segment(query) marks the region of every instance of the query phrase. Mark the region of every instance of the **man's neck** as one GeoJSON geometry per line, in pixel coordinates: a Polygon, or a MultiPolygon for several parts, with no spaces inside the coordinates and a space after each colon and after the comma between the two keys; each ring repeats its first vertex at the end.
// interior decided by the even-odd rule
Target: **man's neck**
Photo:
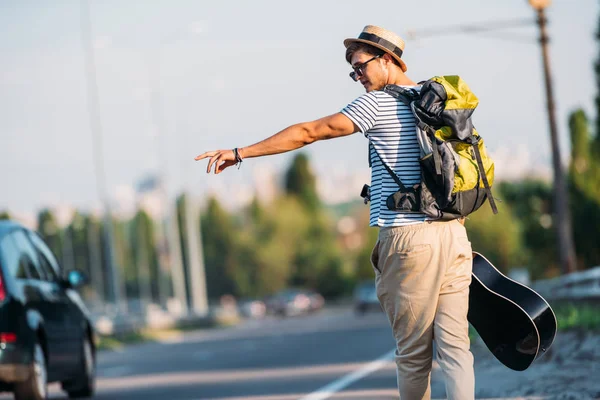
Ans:
{"type": "Polygon", "coordinates": [[[393,80],[392,84],[402,86],[417,86],[417,84],[405,75],[402,75],[393,80]]]}

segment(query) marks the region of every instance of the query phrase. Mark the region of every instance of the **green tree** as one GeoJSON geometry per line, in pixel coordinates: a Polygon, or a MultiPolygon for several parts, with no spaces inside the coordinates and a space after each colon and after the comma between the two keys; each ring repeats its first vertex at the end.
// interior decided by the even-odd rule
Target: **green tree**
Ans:
{"type": "Polygon", "coordinates": [[[591,149],[591,144],[588,119],[584,111],[580,109],[570,114],[569,121],[571,144],[571,161],[569,169],[571,181],[579,186],[586,187],[586,178],[592,168],[591,149]]]}
{"type": "Polygon", "coordinates": [[[90,257],[89,257],[88,234],[85,222],[86,217],[78,211],[76,211],[70,224],[65,230],[68,234],[70,239],[70,247],[73,259],[73,268],[81,271],[85,273],[89,276],[89,263],[90,257]]]}
{"type": "Polygon", "coordinates": [[[121,280],[123,280],[125,285],[126,297],[139,297],[139,293],[136,274],[136,267],[133,255],[133,250],[134,246],[131,242],[129,233],[131,221],[119,220],[114,220],[113,225],[113,246],[115,265],[121,280]]]}
{"type": "Polygon", "coordinates": [[[188,305],[192,305],[192,300],[191,295],[192,291],[191,284],[190,265],[188,243],[187,222],[186,213],[189,206],[188,198],[186,194],[182,194],[178,196],[176,202],[177,214],[180,244],[185,284],[186,286],[186,301],[188,305]]]}
{"type": "Polygon", "coordinates": [[[291,284],[316,289],[324,295],[330,297],[336,297],[347,291],[348,281],[344,266],[344,260],[336,240],[335,226],[324,213],[317,213],[312,218],[307,214],[309,223],[303,239],[298,242],[293,262],[295,267],[291,284]]]}
{"type": "Polygon", "coordinates": [[[153,222],[150,216],[143,210],[139,210],[134,217],[131,225],[130,238],[133,248],[132,255],[132,259],[136,267],[137,274],[138,292],[143,300],[150,301],[158,301],[159,297],[158,292],[159,267],[154,232],[153,222]]]}
{"type": "Polygon", "coordinates": [[[370,215],[369,208],[364,206],[359,210],[358,221],[358,229],[364,232],[364,243],[355,256],[355,278],[358,282],[366,280],[370,280],[374,279],[375,275],[371,261],[371,257],[373,249],[378,239],[379,229],[374,227],[370,227],[370,215]]]}
{"type": "MultiPolygon", "coordinates": [[[[596,115],[600,116],[600,56],[595,60],[594,66],[596,81],[596,85],[597,91],[595,99],[596,111],[596,115]]],[[[600,155],[600,117],[596,117],[595,126],[596,135],[592,143],[592,151],[596,159],[598,159],[600,155]]],[[[600,17],[599,19],[599,26],[596,32],[596,39],[600,42],[600,17]]]]}
{"type": "Polygon", "coordinates": [[[213,196],[208,201],[206,210],[201,217],[201,228],[205,261],[205,269],[208,298],[215,299],[224,294],[238,295],[238,288],[235,281],[244,280],[243,270],[239,267],[235,238],[237,229],[232,218],[213,196]]]}
{"type": "Polygon", "coordinates": [[[333,296],[340,294],[345,290],[346,282],[344,259],[336,242],[335,226],[323,209],[316,190],[316,178],[310,167],[308,157],[301,152],[293,160],[285,176],[285,191],[288,196],[297,198],[300,203],[307,211],[303,213],[308,223],[301,239],[296,244],[290,285],[304,286],[320,290],[324,295],[333,296]]]}
{"type": "MultiPolygon", "coordinates": [[[[520,226],[522,245],[521,251],[528,256],[530,269],[533,278],[549,277],[560,273],[559,267],[557,263],[557,256],[552,216],[552,188],[548,182],[532,179],[526,179],[519,182],[502,182],[497,185],[500,196],[504,201],[508,209],[507,213],[499,212],[495,219],[497,224],[518,222],[520,226]],[[508,214],[505,219],[502,214],[508,214]]],[[[471,227],[474,223],[468,221],[467,226],[471,227]]],[[[483,205],[483,210],[490,207],[483,205]]],[[[483,211],[479,210],[475,215],[483,211]]],[[[472,243],[474,238],[470,236],[472,243]]],[[[477,247],[472,248],[477,251],[477,247]]],[[[516,263],[521,261],[515,260],[516,263]]],[[[499,261],[489,260],[493,262],[499,261]]]]}
{"type": "Polygon", "coordinates": [[[584,268],[600,264],[600,249],[598,245],[600,241],[600,191],[600,163],[594,149],[594,139],[590,136],[588,119],[583,110],[577,110],[570,115],[569,122],[571,141],[571,162],[569,167],[570,195],[573,224],[573,231],[579,267],[584,268]]]}
{"type": "Polygon", "coordinates": [[[38,214],[37,221],[38,233],[41,235],[45,242],[52,251],[58,260],[63,260],[62,242],[61,237],[61,232],[56,219],[51,210],[47,209],[43,209],[38,214]]]}
{"type": "Polygon", "coordinates": [[[285,175],[285,189],[287,194],[297,196],[306,207],[311,210],[315,210],[319,207],[320,203],[316,190],[316,179],[310,167],[308,157],[303,153],[298,153],[295,157],[285,175]]]}
{"type": "Polygon", "coordinates": [[[102,228],[100,221],[90,214],[85,216],[84,222],[87,241],[87,246],[89,258],[87,271],[90,284],[83,289],[87,292],[87,300],[100,301],[106,298],[107,293],[106,291],[107,287],[105,273],[107,266],[104,259],[103,250],[102,228]]]}
{"type": "Polygon", "coordinates": [[[305,217],[306,210],[295,197],[281,197],[269,204],[268,210],[255,198],[245,211],[239,238],[238,262],[243,266],[244,274],[244,285],[239,287],[242,295],[256,297],[271,294],[288,286],[292,269],[292,262],[298,242],[302,239],[307,221],[305,217]]]}
{"type": "Polygon", "coordinates": [[[10,215],[7,211],[3,211],[1,212],[0,213],[0,220],[6,220],[11,219],[10,215]]]}
{"type": "Polygon", "coordinates": [[[509,207],[503,204],[498,204],[499,215],[493,214],[491,208],[486,204],[473,214],[471,214],[465,224],[473,250],[482,254],[488,259],[501,271],[507,273],[511,267],[520,267],[525,266],[530,260],[527,253],[522,244],[521,227],[509,207]]]}

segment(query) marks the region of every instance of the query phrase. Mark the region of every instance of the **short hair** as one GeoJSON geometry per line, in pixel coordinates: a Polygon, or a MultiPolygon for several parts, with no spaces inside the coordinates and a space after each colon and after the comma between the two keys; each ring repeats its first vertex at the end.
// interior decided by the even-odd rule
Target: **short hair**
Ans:
{"type": "MultiPolygon", "coordinates": [[[[361,51],[372,56],[383,56],[386,52],[374,46],[361,42],[353,42],[347,47],[345,57],[347,62],[351,65],[351,60],[354,53],[361,51]]],[[[391,58],[395,65],[401,66],[394,57],[391,58]]]]}

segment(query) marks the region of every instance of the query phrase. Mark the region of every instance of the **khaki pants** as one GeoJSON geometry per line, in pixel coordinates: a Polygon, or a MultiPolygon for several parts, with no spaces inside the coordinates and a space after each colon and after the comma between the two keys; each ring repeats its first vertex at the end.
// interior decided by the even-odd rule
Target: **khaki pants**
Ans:
{"type": "Polygon", "coordinates": [[[451,400],[474,400],[474,382],[473,357],[469,349],[467,310],[472,267],[472,251],[464,226],[457,220],[445,222],[436,222],[400,227],[382,228],[371,258],[376,274],[377,295],[389,319],[396,342],[396,361],[399,392],[402,400],[413,400],[430,399],[430,377],[433,353],[433,339],[436,344],[436,358],[445,376],[447,397],[451,400]]]}

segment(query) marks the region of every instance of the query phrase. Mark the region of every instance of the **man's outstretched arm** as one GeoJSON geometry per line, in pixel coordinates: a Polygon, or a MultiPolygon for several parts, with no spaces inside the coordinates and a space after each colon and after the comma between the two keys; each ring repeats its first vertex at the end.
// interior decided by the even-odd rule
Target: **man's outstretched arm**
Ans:
{"type": "MultiPolygon", "coordinates": [[[[237,150],[242,158],[249,158],[277,154],[297,149],[316,141],[335,138],[349,135],[358,131],[358,127],[347,117],[341,113],[338,113],[310,122],[301,123],[290,126],[268,138],[252,145],[237,150]]],[[[226,168],[236,164],[237,162],[233,150],[216,150],[203,153],[194,159],[198,161],[210,157],[207,168],[207,174],[211,171],[213,164],[215,165],[214,171],[216,175],[221,172],[226,168]]]]}

